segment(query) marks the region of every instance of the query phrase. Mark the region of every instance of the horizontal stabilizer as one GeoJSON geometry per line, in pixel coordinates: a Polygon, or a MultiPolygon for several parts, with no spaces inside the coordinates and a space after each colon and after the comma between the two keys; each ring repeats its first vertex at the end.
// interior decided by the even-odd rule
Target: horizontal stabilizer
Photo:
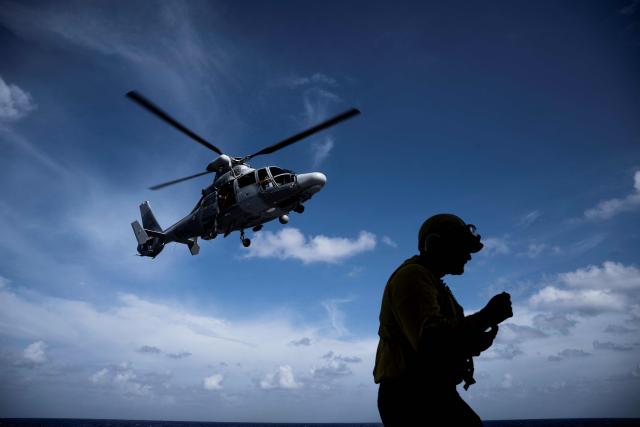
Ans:
{"type": "Polygon", "coordinates": [[[150,239],[149,235],[147,234],[138,221],[135,221],[131,223],[135,236],[139,244],[143,245],[144,244],[150,239]]]}
{"type": "Polygon", "coordinates": [[[161,239],[163,241],[164,241],[166,236],[165,233],[158,231],[147,229],[145,227],[144,231],[147,235],[161,239]]]}

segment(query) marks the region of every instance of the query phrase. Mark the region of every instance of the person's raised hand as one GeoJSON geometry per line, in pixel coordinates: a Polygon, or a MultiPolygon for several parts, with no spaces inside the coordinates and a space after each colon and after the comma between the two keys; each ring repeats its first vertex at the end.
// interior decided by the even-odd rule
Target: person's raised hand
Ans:
{"type": "Polygon", "coordinates": [[[481,311],[489,326],[496,325],[513,316],[512,307],[510,296],[507,292],[503,292],[492,297],[485,307],[481,311]]]}

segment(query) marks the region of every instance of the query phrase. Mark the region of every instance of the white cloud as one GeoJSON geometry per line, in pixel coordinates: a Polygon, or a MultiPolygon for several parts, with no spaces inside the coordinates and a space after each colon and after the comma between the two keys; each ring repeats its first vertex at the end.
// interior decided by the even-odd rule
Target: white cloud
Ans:
{"type": "Polygon", "coordinates": [[[398,246],[398,244],[392,239],[389,236],[385,235],[382,238],[382,242],[387,245],[393,248],[397,248],[398,246]]]}
{"type": "Polygon", "coordinates": [[[335,263],[363,252],[373,250],[376,245],[376,236],[368,231],[361,231],[356,239],[336,237],[330,237],[319,235],[306,238],[297,228],[285,228],[275,233],[269,231],[257,234],[248,251],[247,257],[259,257],[266,258],[273,257],[283,259],[291,258],[300,260],[306,263],[320,262],[335,263]]]}
{"type": "Polygon", "coordinates": [[[222,382],[224,378],[225,377],[221,374],[213,374],[213,375],[206,377],[203,381],[203,385],[206,390],[219,390],[223,389],[222,382]]]}
{"type": "Polygon", "coordinates": [[[127,362],[122,362],[118,364],[109,365],[97,371],[89,377],[89,381],[95,386],[116,391],[116,392],[128,397],[146,398],[154,395],[159,389],[166,388],[171,375],[167,373],[163,374],[147,373],[142,372],[133,368],[131,364],[127,362]]]}
{"type": "Polygon", "coordinates": [[[530,258],[535,258],[538,256],[546,249],[547,245],[543,244],[532,243],[530,244],[529,244],[526,252],[525,253],[526,256],[530,258]]]}
{"type": "Polygon", "coordinates": [[[578,312],[582,314],[596,314],[605,311],[621,311],[625,306],[625,302],[623,297],[604,290],[569,290],[559,289],[553,286],[547,286],[538,292],[530,298],[530,302],[533,306],[578,312]]]}
{"type": "Polygon", "coordinates": [[[513,377],[511,373],[505,373],[501,382],[501,387],[505,389],[511,389],[513,385],[513,377]]]}
{"type": "Polygon", "coordinates": [[[15,121],[23,117],[36,108],[34,103],[30,94],[14,84],[7,84],[0,75],[0,120],[11,121],[15,121]]]}
{"type": "MultiPolygon", "coordinates": [[[[341,418],[322,415],[327,407],[355,405],[358,413],[346,418],[352,421],[375,416],[375,409],[367,410],[363,399],[374,399],[375,389],[371,376],[377,336],[351,337],[347,340],[337,338],[330,319],[319,322],[302,321],[302,316],[285,310],[254,312],[234,320],[216,317],[208,307],[206,315],[177,302],[154,302],[131,294],[120,295],[115,302],[102,298],[99,306],[82,301],[48,297],[33,291],[24,291],[7,286],[0,291],[0,335],[4,342],[42,339],[64,356],[64,366],[58,365],[55,373],[56,360],[41,365],[38,370],[27,370],[28,365],[21,354],[9,363],[0,362],[0,376],[23,382],[29,375],[38,379],[29,393],[11,396],[8,404],[28,404],[34,393],[50,396],[70,392],[83,395],[83,403],[99,405],[114,414],[118,412],[121,402],[139,403],[153,411],[169,411],[165,414],[192,420],[195,414],[201,419],[238,420],[238,407],[242,406],[244,421],[265,421],[264,410],[276,408],[282,415],[267,419],[297,422],[312,412],[314,419],[338,422],[341,418]],[[337,362],[348,363],[351,373],[335,385],[330,377],[313,377],[311,373],[323,355],[332,350],[339,355],[337,362]],[[204,393],[204,379],[215,374],[223,375],[221,393],[204,393]],[[263,389],[297,389],[297,393],[274,400],[262,393],[263,389]],[[138,349],[151,344],[167,357],[139,353],[138,349]],[[331,394],[323,398],[322,409],[318,409],[315,393],[322,392],[331,383],[331,394]],[[190,411],[163,404],[170,401],[184,403],[190,411]],[[289,345],[293,341],[300,341],[302,336],[314,345],[289,345]],[[191,356],[175,360],[170,355],[189,352],[191,356]],[[63,391],[60,387],[58,375],[65,375],[63,391]],[[302,406],[300,410],[287,411],[293,404],[302,406]],[[87,387],[99,389],[88,394],[87,387]],[[359,389],[359,384],[367,384],[363,391],[359,389]]],[[[11,349],[3,347],[0,356],[11,353],[11,349]]],[[[67,406],[68,413],[75,413],[73,407],[67,406]]]]}
{"type": "Polygon", "coordinates": [[[573,272],[563,273],[559,275],[559,279],[568,286],[574,288],[602,289],[617,290],[640,290],[640,270],[634,266],[626,266],[621,263],[609,261],[605,261],[601,267],[591,265],[585,268],[579,269],[573,272]]]}
{"type": "Polygon", "coordinates": [[[288,365],[283,365],[278,367],[275,371],[266,374],[262,380],[259,383],[260,388],[265,389],[293,389],[300,388],[302,385],[295,380],[292,367],[288,365]]]}
{"type": "Polygon", "coordinates": [[[328,156],[334,145],[334,141],[332,137],[328,136],[322,140],[314,142],[312,146],[313,154],[313,167],[315,168],[319,166],[328,156]]]}
{"type": "Polygon", "coordinates": [[[25,348],[23,352],[23,356],[25,360],[31,363],[37,364],[41,364],[47,361],[46,351],[47,345],[42,341],[38,341],[31,344],[25,348]]]}
{"type": "Polygon", "coordinates": [[[309,76],[292,76],[282,79],[282,84],[291,88],[295,88],[312,84],[322,84],[331,86],[335,86],[337,83],[335,79],[322,73],[315,73],[309,76]]]}
{"type": "Polygon", "coordinates": [[[526,228],[527,227],[534,223],[541,215],[540,211],[539,210],[536,210],[529,212],[521,217],[518,221],[517,223],[518,225],[526,228]]]}
{"type": "Polygon", "coordinates": [[[555,280],[530,297],[529,302],[535,307],[574,312],[587,315],[593,315],[603,312],[623,312],[630,308],[640,297],[640,270],[633,266],[626,266],[620,263],[605,261],[602,266],[590,266],[570,272],[558,274],[555,280]]]}
{"type": "Polygon", "coordinates": [[[634,192],[623,198],[615,198],[599,202],[595,207],[585,210],[584,215],[585,219],[590,220],[607,220],[623,212],[634,210],[640,207],[640,170],[635,172],[634,177],[634,192]]]}
{"type": "Polygon", "coordinates": [[[509,244],[506,238],[498,238],[490,237],[482,240],[484,247],[480,253],[487,255],[505,255],[510,253],[511,251],[509,244]]]}
{"type": "Polygon", "coordinates": [[[345,325],[345,313],[338,307],[342,304],[348,303],[352,301],[352,299],[349,298],[345,299],[333,299],[324,301],[321,303],[327,312],[330,322],[332,328],[338,336],[343,336],[348,334],[348,330],[345,325]]]}

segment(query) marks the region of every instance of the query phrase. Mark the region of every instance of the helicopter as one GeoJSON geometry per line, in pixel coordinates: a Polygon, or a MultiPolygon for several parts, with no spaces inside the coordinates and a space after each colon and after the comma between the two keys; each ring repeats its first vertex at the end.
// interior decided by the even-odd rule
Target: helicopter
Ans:
{"type": "Polygon", "coordinates": [[[168,228],[163,230],[154,215],[147,200],[139,206],[142,226],[137,220],[131,223],[138,245],[137,250],[139,256],[155,258],[169,242],[175,242],[187,245],[191,255],[198,255],[200,248],[197,239],[210,240],[222,234],[225,238],[234,231],[240,231],[240,239],[244,247],[249,247],[252,241],[245,236],[245,230],[250,228],[254,232],[260,231],[264,224],[277,218],[281,224],[288,224],[290,211],[302,214],[305,209],[304,203],[323,188],[326,182],[326,176],[320,172],[301,173],[297,174],[290,170],[274,166],[253,169],[247,162],[256,156],[270,154],[361,113],[357,108],[351,108],[316,125],[244,157],[233,157],[225,154],[217,147],[187,128],[138,92],[130,90],[126,97],[190,138],[218,155],[202,172],[149,187],[153,191],[205,175],[215,173],[213,182],[202,190],[200,198],[190,213],[168,228]]]}

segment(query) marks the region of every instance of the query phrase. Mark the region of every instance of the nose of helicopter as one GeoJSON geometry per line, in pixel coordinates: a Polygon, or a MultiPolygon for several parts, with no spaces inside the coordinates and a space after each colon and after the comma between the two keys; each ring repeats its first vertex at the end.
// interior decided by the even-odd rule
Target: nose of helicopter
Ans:
{"type": "Polygon", "coordinates": [[[313,172],[311,173],[297,174],[297,182],[301,189],[308,192],[312,193],[316,193],[322,189],[326,182],[327,178],[323,173],[317,172],[313,172]]]}

